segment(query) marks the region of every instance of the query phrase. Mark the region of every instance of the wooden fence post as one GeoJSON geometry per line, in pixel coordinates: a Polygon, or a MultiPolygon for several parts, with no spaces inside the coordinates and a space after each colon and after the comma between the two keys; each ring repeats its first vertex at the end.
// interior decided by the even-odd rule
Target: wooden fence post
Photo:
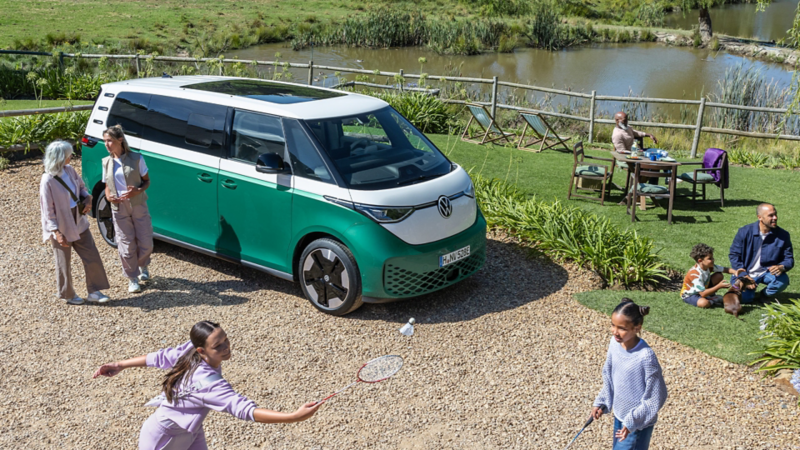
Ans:
{"type": "Polygon", "coordinates": [[[695,130],[690,156],[691,158],[695,158],[697,154],[697,149],[699,144],[699,140],[703,124],[703,120],[705,104],[706,100],[704,96],[700,101],[700,104],[698,112],[697,123],[695,130]]]}
{"type": "Polygon", "coordinates": [[[400,85],[399,89],[401,93],[403,92],[404,78],[404,71],[405,70],[401,69],[399,71],[400,78],[399,83],[400,85]]]}
{"type": "Polygon", "coordinates": [[[596,91],[592,89],[591,94],[589,116],[589,130],[588,143],[593,143],[594,125],[595,111],[596,95],[596,91]]]}
{"type": "Polygon", "coordinates": [[[491,112],[492,118],[496,118],[497,99],[498,85],[498,76],[493,76],[492,96],[491,99],[491,112]]]}
{"type": "Polygon", "coordinates": [[[136,75],[138,79],[140,76],[140,66],[139,61],[140,55],[137,53],[135,56],[135,59],[136,75]]]}
{"type": "Polygon", "coordinates": [[[311,86],[313,81],[313,60],[311,61],[309,61],[308,78],[308,85],[311,86]]]}

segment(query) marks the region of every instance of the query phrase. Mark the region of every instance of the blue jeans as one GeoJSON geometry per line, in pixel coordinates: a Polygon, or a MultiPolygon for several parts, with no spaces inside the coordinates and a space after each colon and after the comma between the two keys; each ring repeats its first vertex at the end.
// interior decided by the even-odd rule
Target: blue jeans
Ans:
{"type": "MultiPolygon", "coordinates": [[[[781,292],[787,288],[789,284],[789,277],[785,272],[778,276],[777,277],[769,272],[765,272],[764,274],[754,279],[756,285],[761,284],[765,284],[768,286],[764,290],[764,294],[769,297],[772,297],[776,294],[781,292]]],[[[755,288],[751,290],[746,289],[742,290],[741,303],[748,304],[753,302],[755,297],[756,292],[755,288]]]]}
{"type": "Polygon", "coordinates": [[[623,424],[615,416],[614,421],[614,429],[613,450],[647,450],[652,436],[654,426],[649,427],[629,433],[627,437],[623,441],[619,441],[616,437],[616,433],[623,428],[623,424]]]}

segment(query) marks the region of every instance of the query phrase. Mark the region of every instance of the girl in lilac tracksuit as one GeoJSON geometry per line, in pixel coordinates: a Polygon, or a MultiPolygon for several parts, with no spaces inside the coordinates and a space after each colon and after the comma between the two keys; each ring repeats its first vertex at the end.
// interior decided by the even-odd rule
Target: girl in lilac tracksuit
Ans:
{"type": "Polygon", "coordinates": [[[175,348],[168,348],[127,360],[102,365],[94,374],[93,378],[100,376],[114,376],[126,368],[148,366],[168,370],[162,385],[162,394],[152,400],[147,405],[159,407],[145,422],[140,433],[139,450],[201,450],[207,448],[202,424],[209,410],[225,411],[240,419],[266,423],[283,423],[303,421],[312,416],[320,406],[316,402],[306,403],[293,413],[282,413],[262,408],[257,408],[254,402],[236,393],[228,382],[221,376],[221,363],[231,357],[230,343],[225,333],[216,322],[203,321],[194,325],[190,333],[191,340],[175,348]]]}

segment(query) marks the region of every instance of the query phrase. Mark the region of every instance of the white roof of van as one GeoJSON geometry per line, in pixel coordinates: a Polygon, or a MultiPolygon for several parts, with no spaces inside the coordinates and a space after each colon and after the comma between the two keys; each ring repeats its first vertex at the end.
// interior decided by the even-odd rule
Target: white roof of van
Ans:
{"type": "Polygon", "coordinates": [[[215,76],[176,76],[171,78],[163,77],[126,80],[103,85],[103,91],[118,93],[124,91],[165,95],[223,105],[254,111],[300,119],[317,119],[346,116],[369,112],[388,106],[386,102],[370,96],[299,84],[276,81],[246,78],[215,76]],[[242,80],[255,81],[276,87],[287,86],[287,91],[293,88],[302,88],[316,90],[323,94],[333,93],[338,95],[332,98],[323,98],[291,103],[277,103],[267,100],[190,88],[184,86],[213,82],[227,81],[242,80]]]}

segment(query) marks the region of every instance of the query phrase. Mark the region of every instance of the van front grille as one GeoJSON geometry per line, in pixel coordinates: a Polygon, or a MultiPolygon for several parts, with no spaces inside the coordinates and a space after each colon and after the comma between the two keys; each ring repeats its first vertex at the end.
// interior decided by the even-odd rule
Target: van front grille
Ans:
{"type": "Polygon", "coordinates": [[[398,296],[417,296],[437,290],[456,283],[468,277],[481,268],[485,260],[485,249],[481,247],[479,251],[460,261],[428,272],[418,272],[411,268],[391,263],[387,264],[384,273],[384,287],[387,293],[398,296]]]}

